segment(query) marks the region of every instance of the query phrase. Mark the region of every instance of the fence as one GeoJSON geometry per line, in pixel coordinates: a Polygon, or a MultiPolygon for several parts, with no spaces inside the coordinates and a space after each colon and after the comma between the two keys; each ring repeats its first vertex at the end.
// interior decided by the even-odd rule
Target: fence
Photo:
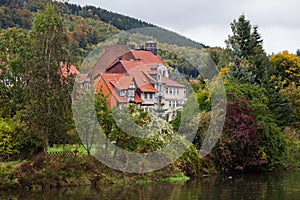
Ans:
{"type": "Polygon", "coordinates": [[[65,151],[57,152],[52,152],[48,153],[48,157],[47,158],[51,160],[55,160],[59,161],[68,159],[72,159],[76,157],[76,155],[73,151],[69,150],[63,150],[65,151]]]}
{"type": "MultiPolygon", "coordinates": [[[[61,161],[69,159],[72,159],[76,157],[76,153],[70,150],[63,150],[65,151],[57,152],[49,152],[47,158],[47,159],[52,160],[61,161]]],[[[19,160],[29,160],[33,158],[35,156],[29,153],[20,153],[7,157],[1,157],[0,155],[0,162],[9,162],[19,160]]]]}

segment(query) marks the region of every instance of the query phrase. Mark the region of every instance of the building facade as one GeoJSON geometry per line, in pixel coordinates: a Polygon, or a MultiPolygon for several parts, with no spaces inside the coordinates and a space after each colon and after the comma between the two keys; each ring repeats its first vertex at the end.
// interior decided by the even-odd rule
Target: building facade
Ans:
{"type": "Polygon", "coordinates": [[[169,71],[161,59],[161,58],[156,55],[156,45],[152,42],[146,42],[146,49],[130,49],[128,46],[128,51],[119,56],[106,67],[102,65],[98,61],[97,65],[101,67],[104,71],[99,75],[95,73],[94,77],[96,93],[101,91],[108,96],[108,104],[111,108],[115,106],[120,107],[125,104],[133,103],[141,107],[145,110],[149,110],[158,113],[163,116],[182,108],[187,99],[187,87],[169,78],[169,71]]]}

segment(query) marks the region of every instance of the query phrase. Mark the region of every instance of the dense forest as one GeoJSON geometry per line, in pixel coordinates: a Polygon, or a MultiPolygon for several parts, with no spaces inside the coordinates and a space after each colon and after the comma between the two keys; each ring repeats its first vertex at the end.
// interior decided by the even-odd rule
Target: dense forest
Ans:
{"type": "MultiPolygon", "coordinates": [[[[195,176],[206,174],[237,172],[261,172],[296,168],[300,168],[300,60],[299,55],[284,51],[270,56],[266,54],[258,27],[252,25],[245,15],[241,15],[230,24],[232,34],[225,40],[226,48],[207,48],[203,45],[156,27],[148,23],[91,6],[83,7],[71,4],[54,2],[47,0],[0,0],[0,7],[0,136],[0,161],[17,161],[16,166],[11,167],[15,163],[5,162],[0,167],[0,189],[6,188],[21,187],[23,183],[30,188],[35,184],[39,185],[66,184],[79,179],[94,185],[107,181],[113,183],[126,175],[91,160],[92,147],[80,140],[77,134],[73,114],[83,119],[84,124],[89,124],[84,119],[88,118],[91,112],[96,112],[96,117],[106,137],[125,150],[141,154],[158,150],[174,140],[178,148],[188,147],[183,155],[168,166],[154,173],[139,175],[144,179],[156,180],[160,177],[181,176],[195,176]],[[87,109],[80,113],[72,113],[72,97],[74,76],[62,76],[62,62],[69,66],[70,62],[79,66],[85,56],[101,42],[110,41],[111,36],[133,28],[144,28],[149,26],[158,32],[144,32],[134,31],[129,35],[112,40],[117,43],[128,44],[141,44],[147,40],[154,40],[158,42],[158,54],[169,68],[173,77],[180,71],[190,82],[191,89],[187,113],[178,111],[172,121],[162,123],[149,112],[131,105],[124,107],[128,114],[116,112],[125,119],[132,119],[138,126],[143,127],[157,123],[162,130],[155,128],[148,130],[151,138],[136,138],[120,128],[114,119],[114,110],[107,107],[106,98],[101,92],[95,95],[93,90],[86,91],[88,99],[75,105],[87,109]],[[200,157],[198,151],[202,148],[212,117],[222,122],[221,114],[225,114],[223,131],[213,149],[204,157],[200,157]],[[69,162],[49,162],[48,151],[58,145],[72,145],[79,146],[83,143],[86,147],[77,158],[78,149],[74,152],[76,156],[69,162]],[[192,143],[187,145],[186,139],[177,136],[180,130],[180,123],[186,120],[197,127],[196,135],[192,143]],[[218,97],[220,88],[221,81],[227,96],[216,102],[214,97],[218,97]],[[88,104],[92,99],[96,109],[89,110],[88,104]],[[188,110],[193,103],[198,103],[199,109],[188,110]],[[195,118],[188,118],[194,111],[197,111],[195,118]],[[215,107],[219,107],[218,113],[214,111],[215,107]]],[[[114,151],[109,151],[110,145],[106,142],[103,156],[112,154],[115,159],[120,155],[114,151]]],[[[171,149],[164,159],[171,159],[176,149],[171,149]]],[[[127,131],[134,132],[134,128],[129,127],[127,131]]],[[[90,130],[86,129],[86,135],[90,134],[90,130]]],[[[131,180],[139,176],[131,175],[131,180]]],[[[136,163],[141,166],[149,163],[136,163]]],[[[127,162],[128,166],[137,164],[127,162]]]]}

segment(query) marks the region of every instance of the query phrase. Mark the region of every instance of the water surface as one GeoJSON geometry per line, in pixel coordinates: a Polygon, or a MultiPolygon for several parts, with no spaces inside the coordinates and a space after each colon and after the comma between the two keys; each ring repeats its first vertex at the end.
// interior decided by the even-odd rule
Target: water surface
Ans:
{"type": "Polygon", "coordinates": [[[143,185],[121,186],[106,186],[99,189],[95,189],[88,187],[71,188],[59,190],[54,190],[42,192],[28,192],[24,191],[2,192],[0,195],[0,199],[29,199],[48,200],[52,199],[59,200],[72,199],[76,200],[83,199],[89,200],[98,199],[111,199],[115,200],[119,199],[138,200],[171,199],[186,200],[194,200],[198,199],[211,200],[217,200],[221,199],[226,200],[248,200],[252,199],[289,200],[300,200],[300,171],[295,171],[293,172],[289,172],[262,174],[241,175],[231,176],[216,177],[196,178],[184,183],[159,183],[143,185]]]}

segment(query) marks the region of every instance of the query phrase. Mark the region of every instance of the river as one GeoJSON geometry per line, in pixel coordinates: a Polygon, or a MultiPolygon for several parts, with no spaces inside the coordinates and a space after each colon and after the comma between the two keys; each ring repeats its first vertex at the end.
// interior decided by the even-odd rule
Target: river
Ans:
{"type": "Polygon", "coordinates": [[[41,200],[48,200],[52,199],[59,200],[70,199],[75,200],[84,199],[88,200],[99,199],[110,199],[115,200],[119,199],[138,200],[151,200],[160,199],[164,200],[168,199],[183,200],[194,200],[198,199],[211,200],[254,200],[258,199],[281,200],[300,200],[300,171],[294,171],[292,172],[288,172],[261,174],[255,174],[228,176],[214,177],[196,178],[184,183],[159,183],[142,185],[120,186],[107,186],[100,189],[93,189],[89,187],[85,187],[71,188],[59,190],[54,190],[43,192],[28,192],[24,191],[2,192],[0,195],[0,199],[28,199],[32,200],[36,199],[41,200]]]}

